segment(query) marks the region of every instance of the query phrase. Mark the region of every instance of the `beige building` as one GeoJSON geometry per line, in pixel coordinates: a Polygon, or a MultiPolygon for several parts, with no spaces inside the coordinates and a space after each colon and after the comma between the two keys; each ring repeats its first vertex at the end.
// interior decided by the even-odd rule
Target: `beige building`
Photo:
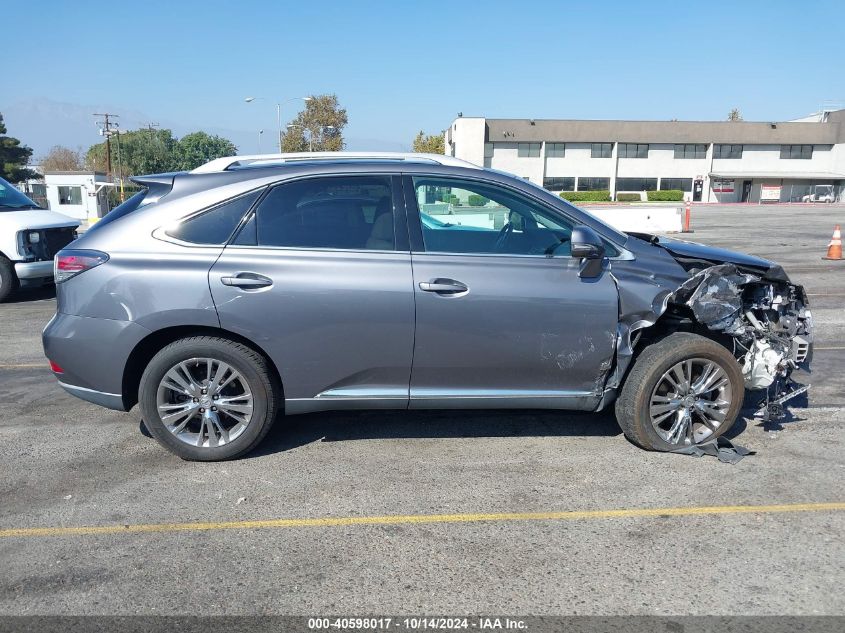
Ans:
{"type": "Polygon", "coordinates": [[[688,200],[706,202],[791,202],[840,200],[845,192],[845,110],[826,111],[794,121],[776,122],[718,121],[708,122],[672,121],[620,121],[457,118],[446,132],[446,153],[482,166],[514,173],[552,191],[609,190],[614,198],[618,193],[680,188],[688,200]]]}

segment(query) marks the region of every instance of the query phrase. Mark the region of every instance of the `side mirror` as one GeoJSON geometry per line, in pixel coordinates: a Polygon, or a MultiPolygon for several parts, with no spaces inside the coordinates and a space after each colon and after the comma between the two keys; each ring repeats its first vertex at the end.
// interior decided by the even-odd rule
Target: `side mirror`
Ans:
{"type": "Polygon", "coordinates": [[[603,261],[605,254],[605,247],[600,237],[589,227],[582,225],[574,226],[571,236],[571,256],[582,260],[579,277],[597,277],[603,269],[603,261]]]}

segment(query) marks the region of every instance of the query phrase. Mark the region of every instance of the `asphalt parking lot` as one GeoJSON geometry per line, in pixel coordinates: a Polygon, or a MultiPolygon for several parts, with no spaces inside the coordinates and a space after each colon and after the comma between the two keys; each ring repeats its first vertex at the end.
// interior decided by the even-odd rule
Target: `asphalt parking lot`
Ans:
{"type": "Polygon", "coordinates": [[[49,289],[25,293],[0,308],[0,557],[0,614],[471,614],[840,614],[845,612],[845,504],[845,422],[845,262],[822,261],[834,224],[845,224],[845,206],[693,207],[693,240],[773,258],[809,291],[816,327],[816,345],[809,401],[785,422],[768,426],[748,417],[738,422],[734,441],[757,452],[734,466],[713,459],[643,452],[624,440],[612,416],[541,412],[347,412],[282,418],[259,451],[233,463],[183,463],[139,433],[139,412],[109,412],[68,396],[56,384],[41,353],[40,333],[56,307],[49,289]],[[746,513],[733,506],[766,506],[746,513]]]}

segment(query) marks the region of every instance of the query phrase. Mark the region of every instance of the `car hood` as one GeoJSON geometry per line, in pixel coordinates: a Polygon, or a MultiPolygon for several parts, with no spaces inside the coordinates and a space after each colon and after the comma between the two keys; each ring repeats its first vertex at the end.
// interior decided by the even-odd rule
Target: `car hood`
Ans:
{"type": "Polygon", "coordinates": [[[9,229],[13,228],[17,230],[50,228],[63,227],[79,227],[80,221],[72,217],[51,211],[35,209],[36,210],[3,210],[0,214],[0,223],[9,229]]]}
{"type": "Polygon", "coordinates": [[[772,261],[751,255],[729,250],[705,245],[680,239],[641,233],[626,233],[631,237],[651,243],[665,250],[686,268],[695,267],[696,262],[700,262],[706,265],[710,264],[733,263],[740,269],[758,274],[767,279],[789,281],[782,267],[772,261]]]}

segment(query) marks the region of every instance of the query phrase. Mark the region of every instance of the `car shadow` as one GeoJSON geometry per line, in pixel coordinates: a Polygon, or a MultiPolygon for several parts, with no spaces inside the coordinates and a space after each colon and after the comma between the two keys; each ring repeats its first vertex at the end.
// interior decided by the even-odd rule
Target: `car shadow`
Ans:
{"type": "Polygon", "coordinates": [[[20,288],[11,293],[9,297],[4,302],[4,304],[26,303],[29,302],[54,299],[56,295],[55,285],[51,283],[43,286],[27,288],[20,288]]]}
{"type": "Polygon", "coordinates": [[[597,413],[538,410],[429,410],[422,411],[392,410],[388,411],[341,411],[316,413],[277,418],[274,428],[261,444],[243,458],[253,458],[286,451],[319,441],[324,442],[381,439],[426,439],[441,438],[615,436],[622,433],[611,410],[597,413]]]}

